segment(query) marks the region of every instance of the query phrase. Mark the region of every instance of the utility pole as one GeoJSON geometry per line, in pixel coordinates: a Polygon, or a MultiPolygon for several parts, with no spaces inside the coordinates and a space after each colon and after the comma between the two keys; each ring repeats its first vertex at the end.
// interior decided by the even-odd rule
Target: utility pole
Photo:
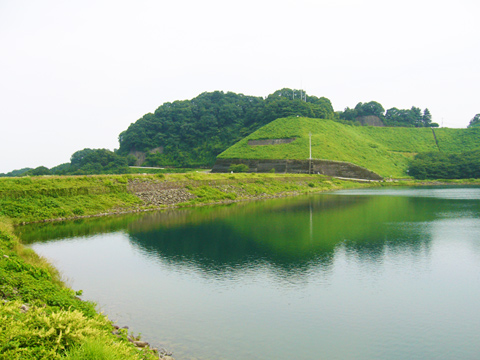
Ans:
{"type": "Polygon", "coordinates": [[[311,174],[312,170],[312,156],[311,139],[311,135],[312,135],[310,131],[309,136],[309,174],[311,174]]]}

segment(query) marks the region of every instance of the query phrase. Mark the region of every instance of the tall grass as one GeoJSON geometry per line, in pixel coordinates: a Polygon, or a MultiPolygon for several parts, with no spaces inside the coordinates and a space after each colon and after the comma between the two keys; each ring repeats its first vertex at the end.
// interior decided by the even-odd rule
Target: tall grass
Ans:
{"type": "Polygon", "coordinates": [[[0,216],[5,216],[16,222],[29,222],[47,219],[76,217],[76,216],[97,214],[104,211],[110,211],[127,206],[131,207],[137,204],[141,204],[140,200],[128,191],[127,187],[129,178],[134,175],[123,175],[119,176],[78,176],[46,177],[4,178],[0,178],[0,216]]]}

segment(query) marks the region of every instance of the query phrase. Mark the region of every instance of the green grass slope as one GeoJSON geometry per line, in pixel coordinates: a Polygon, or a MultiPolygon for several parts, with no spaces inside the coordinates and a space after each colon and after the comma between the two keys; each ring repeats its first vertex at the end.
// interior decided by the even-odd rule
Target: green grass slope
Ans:
{"type": "Polygon", "coordinates": [[[273,159],[307,159],[309,155],[309,133],[312,133],[312,158],[317,159],[324,159],[349,162],[366,168],[386,177],[405,177],[408,162],[416,153],[428,151],[438,151],[459,152],[466,149],[478,148],[480,143],[480,129],[439,129],[435,131],[439,145],[437,146],[432,130],[428,128],[357,127],[343,124],[329,120],[294,117],[277,119],[253,133],[219,155],[218,158],[273,159]],[[253,146],[248,146],[248,140],[295,138],[296,140],[288,144],[253,146]]]}
{"type": "Polygon", "coordinates": [[[118,211],[124,208],[131,208],[142,203],[141,201],[127,190],[128,180],[135,175],[127,175],[113,176],[83,176],[4,178],[0,178],[0,215],[10,218],[16,224],[23,222],[41,221],[45,219],[70,218],[77,216],[90,215],[113,211],[118,211]]]}
{"type": "Polygon", "coordinates": [[[480,128],[457,129],[443,128],[440,129],[436,129],[435,132],[439,145],[440,150],[444,152],[457,153],[479,149],[480,145],[480,128]]]}

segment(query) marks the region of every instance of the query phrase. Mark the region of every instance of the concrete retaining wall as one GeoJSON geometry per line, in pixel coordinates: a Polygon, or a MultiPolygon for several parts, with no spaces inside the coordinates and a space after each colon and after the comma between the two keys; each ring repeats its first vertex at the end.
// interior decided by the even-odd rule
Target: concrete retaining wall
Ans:
{"type": "Polygon", "coordinates": [[[275,139],[255,140],[248,140],[248,145],[251,146],[269,145],[273,145],[286,144],[290,143],[296,140],[296,138],[290,138],[286,139],[275,139]]]}
{"type": "Polygon", "coordinates": [[[358,120],[361,124],[363,126],[370,126],[383,127],[385,126],[381,119],[379,117],[372,115],[368,116],[358,117],[355,119],[358,120]]]}
{"type": "MultiPolygon", "coordinates": [[[[226,173],[230,172],[229,168],[233,164],[246,164],[249,168],[249,172],[255,172],[262,173],[269,172],[274,168],[276,173],[290,173],[309,174],[310,160],[297,160],[281,159],[277,160],[257,159],[217,159],[217,160],[211,172],[226,173]]],[[[381,176],[367,169],[350,163],[326,160],[311,160],[311,173],[337,177],[373,180],[383,180],[381,176]]]]}

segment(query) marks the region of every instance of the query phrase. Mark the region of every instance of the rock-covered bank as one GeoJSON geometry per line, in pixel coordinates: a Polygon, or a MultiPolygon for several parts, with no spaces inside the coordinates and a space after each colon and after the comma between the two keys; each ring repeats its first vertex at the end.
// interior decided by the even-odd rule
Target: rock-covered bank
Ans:
{"type": "Polygon", "coordinates": [[[372,184],[361,184],[357,182],[342,180],[319,175],[289,174],[285,175],[267,174],[248,174],[197,174],[172,181],[167,178],[163,179],[147,178],[134,178],[129,181],[128,190],[143,201],[143,207],[153,209],[160,209],[166,207],[178,207],[228,203],[249,200],[290,196],[352,187],[373,186],[372,184]]]}

